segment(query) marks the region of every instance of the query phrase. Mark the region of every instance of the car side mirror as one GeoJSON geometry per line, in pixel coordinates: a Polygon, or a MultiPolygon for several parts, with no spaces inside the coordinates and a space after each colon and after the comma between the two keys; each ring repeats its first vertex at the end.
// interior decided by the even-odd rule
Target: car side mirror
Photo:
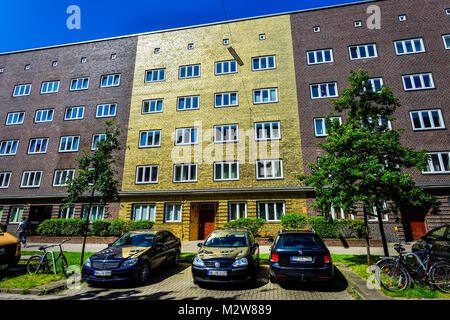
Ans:
{"type": "Polygon", "coordinates": [[[198,243],[197,245],[200,249],[203,245],[202,243],[198,243]]]}
{"type": "Polygon", "coordinates": [[[110,243],[109,242],[108,247],[111,247],[113,244],[114,243],[110,243]]]}

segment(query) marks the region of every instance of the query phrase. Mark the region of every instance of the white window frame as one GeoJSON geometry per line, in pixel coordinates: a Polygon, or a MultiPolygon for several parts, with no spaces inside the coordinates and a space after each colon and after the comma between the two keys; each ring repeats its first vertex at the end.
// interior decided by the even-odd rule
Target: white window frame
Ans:
{"type": "Polygon", "coordinates": [[[179,79],[186,79],[193,78],[197,78],[201,76],[201,64],[193,64],[191,65],[180,66],[179,69],[179,79]],[[197,67],[198,65],[198,75],[194,75],[195,67],[197,67]],[[192,69],[192,75],[190,76],[188,76],[188,72],[191,67],[192,69]],[[182,76],[182,70],[185,70],[185,76],[182,76]]]}
{"type": "Polygon", "coordinates": [[[337,82],[328,82],[324,83],[320,83],[310,84],[310,90],[311,98],[314,99],[321,99],[334,97],[338,97],[339,95],[337,84],[337,82]],[[335,89],[335,95],[330,95],[330,91],[329,89],[330,85],[334,85],[335,89]],[[319,96],[315,97],[313,95],[313,87],[314,87],[317,86],[318,88],[318,92],[319,96]],[[324,97],[322,94],[321,87],[322,85],[326,85],[326,94],[324,97]]]}
{"type": "Polygon", "coordinates": [[[1,141],[0,142],[0,156],[11,156],[16,155],[19,144],[19,140],[3,140],[1,141]],[[5,148],[5,151],[9,149],[10,152],[6,152],[2,154],[1,151],[4,148],[5,148]],[[6,143],[6,146],[4,147],[4,146],[6,143]],[[14,147],[15,144],[15,149],[14,147]]]}
{"type": "Polygon", "coordinates": [[[162,113],[164,110],[164,99],[152,99],[148,100],[143,100],[142,105],[142,114],[143,114],[162,113]],[[148,103],[148,111],[144,111],[146,103],[147,105],[148,103]],[[158,111],[158,106],[161,101],[161,110],[158,111]],[[150,111],[152,110],[152,106],[154,106],[154,110],[156,111],[150,111]]]}
{"type": "Polygon", "coordinates": [[[8,188],[10,183],[12,172],[3,171],[1,172],[0,173],[0,189],[4,189],[8,188]]]}
{"type": "MultiPolygon", "coordinates": [[[[333,220],[336,219],[346,219],[346,216],[344,210],[341,208],[336,208],[333,206],[331,206],[330,211],[331,216],[333,220]],[[340,217],[336,217],[336,209],[339,209],[340,217]]],[[[353,220],[354,220],[355,217],[354,214],[350,214],[350,219],[353,220]]]]}
{"type": "Polygon", "coordinates": [[[75,106],[71,107],[67,107],[65,110],[64,115],[64,120],[67,121],[81,120],[84,118],[85,108],[84,106],[75,106]],[[70,111],[72,115],[75,115],[75,117],[69,118],[68,116],[68,112],[70,111]],[[81,116],[79,115],[80,111],[81,109],[81,116]]]}
{"type": "MultiPolygon", "coordinates": [[[[367,221],[370,222],[378,222],[378,216],[377,209],[374,205],[372,209],[373,210],[373,214],[377,215],[376,217],[372,218],[370,216],[366,217],[368,218],[367,221]]],[[[384,214],[384,216],[382,220],[383,222],[387,222],[389,221],[388,214],[384,214]]],[[[383,202],[383,206],[386,210],[387,206],[386,202],[383,202]]]]}
{"type": "Polygon", "coordinates": [[[28,150],[28,154],[45,154],[47,151],[48,146],[49,138],[31,138],[29,142],[28,150]],[[39,150],[41,151],[31,151],[31,149],[33,141],[35,142],[35,146],[39,145],[40,146],[39,150]],[[44,145],[45,147],[43,148],[42,146],[44,145]],[[44,143],[45,140],[45,145],[44,143]]]}
{"type": "Polygon", "coordinates": [[[42,110],[37,110],[35,116],[34,121],[35,123],[39,123],[52,122],[53,120],[54,113],[54,109],[40,109],[42,110]],[[39,120],[37,120],[38,114],[39,113],[41,113],[41,119],[39,120]],[[48,120],[49,116],[50,113],[51,115],[50,120],[48,120]],[[42,120],[44,115],[46,120],[42,120]]]}
{"type": "Polygon", "coordinates": [[[59,91],[60,81],[58,80],[54,81],[50,81],[42,82],[41,89],[41,94],[47,94],[56,93],[59,91]],[[44,90],[44,85],[45,87],[46,90],[44,90]]]}
{"type": "Polygon", "coordinates": [[[315,50],[307,51],[306,53],[308,65],[313,65],[330,63],[334,62],[333,49],[321,49],[319,50],[315,50]],[[328,51],[330,52],[331,61],[325,61],[325,52],[328,51]],[[321,53],[323,58],[323,61],[321,62],[317,62],[318,59],[317,58],[319,53],[321,53]],[[310,53],[314,54],[314,62],[311,62],[310,59],[310,53]]]}
{"type": "Polygon", "coordinates": [[[75,169],[57,169],[59,170],[55,170],[53,182],[53,187],[63,187],[68,186],[68,181],[74,178],[75,174],[75,169]]]}
{"type": "Polygon", "coordinates": [[[145,77],[144,81],[145,83],[160,82],[165,81],[166,77],[166,69],[164,68],[159,68],[155,69],[145,70],[145,77]],[[152,74],[150,79],[149,81],[148,76],[150,72],[152,74]],[[156,78],[156,80],[153,79],[155,74],[157,75],[156,78]],[[161,78],[161,74],[163,75],[161,78]]]}
{"type": "Polygon", "coordinates": [[[182,222],[182,204],[178,203],[167,203],[165,204],[164,221],[166,223],[178,223],[182,222]],[[173,209],[173,216],[169,216],[170,210],[169,212],[169,207],[172,207],[173,209]],[[179,216],[178,219],[175,219],[175,212],[178,211],[177,209],[179,209],[179,216]]]}
{"type": "Polygon", "coordinates": [[[281,138],[281,122],[279,121],[267,121],[263,122],[256,122],[254,125],[255,140],[257,141],[261,141],[280,140],[281,138]],[[270,127],[270,137],[267,137],[266,134],[265,125],[269,125],[270,127]],[[274,124],[278,124],[278,136],[274,136],[274,124]],[[258,137],[258,125],[262,125],[262,137],[258,137]]]}
{"type": "Polygon", "coordinates": [[[13,97],[27,96],[31,94],[31,90],[32,84],[22,84],[18,85],[15,85],[13,93],[13,97]]]}
{"type": "Polygon", "coordinates": [[[218,125],[214,126],[214,143],[234,143],[239,141],[239,128],[238,124],[228,124],[224,125],[218,125]],[[231,135],[231,134],[233,127],[236,127],[236,131],[235,129],[236,134],[235,136],[231,135]],[[225,129],[229,132],[228,136],[230,139],[226,140],[227,136],[225,133],[225,129]],[[220,131],[220,139],[217,139],[217,132],[220,131]],[[231,138],[235,137],[235,139],[231,138]]]}
{"type": "Polygon", "coordinates": [[[265,160],[256,160],[255,166],[256,168],[256,179],[259,180],[279,180],[284,179],[283,164],[283,160],[281,159],[267,159],[265,160]],[[279,164],[281,175],[280,177],[276,177],[274,176],[276,167],[274,163],[279,162],[279,164]],[[260,177],[259,174],[259,164],[262,163],[264,167],[264,177],[260,177]],[[271,163],[272,176],[271,177],[267,177],[267,170],[268,168],[267,163],[271,163]]]}
{"type": "Polygon", "coordinates": [[[94,134],[92,138],[91,151],[97,150],[96,143],[99,141],[105,141],[106,139],[106,134],[100,133],[102,134],[94,134]]]}
{"type": "Polygon", "coordinates": [[[23,124],[25,116],[25,112],[12,112],[7,114],[6,123],[5,125],[8,126],[20,125],[23,124]],[[14,120],[17,120],[15,123],[14,120]]]}
{"type": "Polygon", "coordinates": [[[245,202],[229,202],[228,207],[228,221],[232,221],[243,218],[247,218],[247,203],[245,202]],[[232,219],[231,216],[231,210],[232,206],[236,206],[236,219],[232,219]],[[242,207],[244,207],[244,216],[242,217],[241,218],[240,209],[242,207]]]}
{"type": "Polygon", "coordinates": [[[284,217],[286,213],[285,202],[286,201],[260,201],[262,202],[257,202],[257,217],[262,219],[261,214],[260,205],[264,205],[265,216],[263,219],[267,222],[280,222],[283,215],[284,217]],[[268,208],[270,204],[274,204],[274,219],[269,219],[269,212],[268,208]],[[277,220],[276,214],[276,210],[278,205],[282,205],[282,211],[281,216],[277,220]]]}
{"type": "Polygon", "coordinates": [[[102,75],[100,81],[100,87],[103,88],[120,86],[120,82],[121,74],[117,73],[116,74],[112,74],[102,75]],[[116,76],[118,79],[118,83],[116,83],[116,76]],[[106,79],[106,84],[104,84],[104,80],[106,79]],[[110,79],[112,79],[111,83],[110,84],[110,79]]]}
{"type": "Polygon", "coordinates": [[[276,55],[268,55],[266,56],[252,57],[252,71],[261,71],[265,70],[276,69],[277,66],[276,61],[276,55]],[[273,67],[269,67],[269,59],[272,58],[273,58],[273,67]],[[255,61],[258,61],[258,68],[255,68],[255,61]],[[266,61],[265,62],[266,67],[262,67],[262,61],[266,61]]]}
{"type": "Polygon", "coordinates": [[[173,182],[176,183],[193,183],[197,182],[198,178],[198,164],[196,163],[186,163],[182,164],[174,164],[173,169],[173,182]],[[175,180],[176,176],[176,172],[177,168],[181,168],[180,182],[175,180]],[[183,179],[183,174],[182,174],[185,167],[187,167],[188,179],[183,179]],[[191,167],[195,167],[196,168],[195,173],[195,180],[191,175],[191,167]]]}
{"type": "Polygon", "coordinates": [[[24,207],[20,206],[12,206],[10,210],[10,215],[8,219],[9,223],[12,224],[19,224],[21,221],[23,215],[24,207]]]}
{"type": "Polygon", "coordinates": [[[410,111],[410,117],[413,130],[413,131],[434,130],[441,129],[445,129],[445,126],[443,118],[441,111],[441,109],[431,109],[429,110],[420,110],[410,111]],[[432,112],[437,112],[439,116],[439,120],[441,124],[440,128],[434,125],[434,121],[432,116],[432,112]],[[428,128],[424,126],[423,113],[428,113],[428,116],[430,120],[431,127],[428,128]],[[417,113],[419,117],[419,121],[421,125],[421,127],[419,128],[415,127],[414,119],[413,117],[413,113],[417,113]]]}
{"type": "Polygon", "coordinates": [[[198,144],[199,136],[199,131],[198,127],[189,127],[187,128],[177,128],[175,131],[175,145],[179,146],[180,145],[191,145],[198,144]],[[187,142],[185,141],[186,135],[185,131],[189,131],[189,141],[187,142]],[[179,134],[181,131],[182,141],[183,142],[178,142],[178,137],[180,136],[179,134]],[[192,136],[195,131],[195,133],[196,141],[192,142],[192,136]]]}
{"type": "Polygon", "coordinates": [[[96,116],[96,118],[100,118],[115,117],[117,112],[117,103],[108,103],[110,104],[105,104],[97,105],[96,116]],[[101,109],[101,113],[99,116],[99,112],[101,109]],[[107,113],[105,113],[105,110],[107,110],[107,113]],[[113,112],[110,111],[113,110],[113,112]]]}
{"type": "MultiPolygon", "coordinates": [[[[324,117],[320,118],[314,118],[314,128],[315,136],[318,137],[324,137],[328,136],[326,124],[326,118],[324,117]],[[316,125],[316,121],[318,121],[322,122],[323,132],[322,134],[318,134],[316,125]]],[[[342,124],[342,117],[338,116],[339,117],[330,117],[330,121],[331,120],[339,119],[339,123],[342,124]]]]}
{"type": "Polygon", "coordinates": [[[240,168],[239,161],[224,161],[222,162],[214,162],[213,167],[213,173],[214,181],[236,181],[240,180],[240,168]],[[229,178],[224,178],[223,179],[224,173],[224,165],[228,165],[228,170],[229,178]],[[237,176],[238,177],[234,178],[231,177],[232,173],[232,165],[236,165],[236,170],[237,176]],[[218,179],[216,177],[217,170],[217,166],[220,166],[221,176],[222,178],[218,179]]]}
{"type": "Polygon", "coordinates": [[[446,50],[450,50],[450,41],[448,45],[447,44],[446,38],[450,39],[450,34],[445,34],[447,35],[443,35],[442,38],[444,43],[444,47],[446,50]]]}
{"type": "Polygon", "coordinates": [[[394,45],[396,53],[396,55],[406,55],[420,53],[426,52],[425,46],[424,45],[423,38],[410,38],[412,39],[407,39],[394,41],[394,45]],[[418,51],[416,51],[415,45],[415,41],[417,41],[419,39],[422,50],[418,51]],[[407,52],[407,48],[406,44],[407,42],[411,42],[411,48],[414,50],[411,52],[407,52]],[[398,44],[401,44],[403,50],[403,54],[398,51],[398,44]]]}
{"type": "Polygon", "coordinates": [[[367,44],[353,45],[348,47],[349,52],[350,60],[355,60],[368,59],[377,58],[378,56],[377,50],[376,43],[371,43],[367,44]],[[368,48],[369,46],[373,46],[374,48],[374,56],[368,56],[369,52],[368,48]],[[360,48],[363,47],[364,47],[366,51],[367,55],[366,57],[361,57],[360,48]],[[353,58],[352,55],[352,48],[357,48],[357,53],[358,57],[357,58],[353,58]]]}
{"type": "Polygon", "coordinates": [[[159,181],[159,165],[144,165],[142,166],[137,166],[136,169],[135,183],[136,185],[149,184],[157,184],[159,181]],[[148,169],[149,172],[149,176],[150,180],[145,182],[144,178],[146,174],[145,174],[148,169]],[[143,172],[142,173],[142,181],[138,180],[139,175],[139,171],[143,172]],[[154,170],[156,167],[156,180],[153,180],[154,176],[154,170]]]}
{"type": "Polygon", "coordinates": [[[162,134],[162,130],[145,130],[139,132],[139,148],[151,148],[160,147],[161,145],[162,134]],[[146,144],[141,144],[142,140],[142,135],[147,133],[146,144]],[[155,144],[156,136],[156,132],[159,136],[159,140],[157,144],[155,144]],[[149,134],[150,132],[152,136],[151,140],[152,144],[148,144],[149,140],[149,134]]]}
{"type": "Polygon", "coordinates": [[[60,138],[60,142],[58,151],[62,153],[65,152],[77,152],[79,148],[80,140],[80,136],[64,136],[60,138]],[[71,138],[72,140],[70,144],[73,147],[75,140],[76,142],[77,147],[76,149],[70,148],[72,149],[62,149],[63,141],[63,139],[67,139],[65,143],[67,148],[67,140],[71,138]]]}
{"type": "Polygon", "coordinates": [[[89,78],[87,77],[81,77],[79,78],[75,78],[71,79],[69,92],[70,91],[75,91],[88,90],[89,86],[89,78]],[[78,83],[81,82],[81,88],[77,88],[79,87],[78,83]],[[73,83],[75,82],[76,84],[75,88],[73,88],[73,83]],[[86,82],[86,85],[83,84],[86,82]]]}
{"type": "Polygon", "coordinates": [[[440,171],[436,171],[433,164],[433,160],[431,157],[428,161],[428,167],[431,171],[422,171],[422,174],[426,175],[429,174],[446,174],[450,173],[450,167],[447,171],[443,168],[445,168],[444,161],[442,155],[445,154],[450,158],[450,152],[430,152],[427,154],[431,156],[436,155],[438,156],[439,165],[441,169],[440,171]]]}
{"type": "Polygon", "coordinates": [[[433,77],[431,72],[429,73],[411,74],[402,76],[403,86],[405,91],[428,90],[436,88],[435,87],[433,77]],[[416,87],[416,85],[414,81],[414,76],[419,76],[422,87],[420,88],[416,87]],[[425,75],[429,75],[431,87],[425,87],[424,84],[425,84],[424,77],[425,75]],[[405,78],[410,78],[411,83],[413,87],[407,90],[405,78]]]}
{"type": "Polygon", "coordinates": [[[177,111],[183,111],[196,110],[200,109],[200,95],[193,95],[191,96],[186,96],[178,97],[177,100],[177,111]],[[180,105],[180,101],[184,100],[183,104],[183,108],[181,110],[180,105]],[[197,101],[197,105],[195,108],[194,105],[194,101],[197,101]],[[187,102],[189,102],[189,108],[187,108],[187,102]]]}
{"type": "MultiPolygon", "coordinates": [[[[104,220],[105,206],[101,205],[95,205],[95,204],[91,206],[90,211],[89,221],[92,222],[96,220],[104,220]],[[101,217],[101,219],[97,219],[100,217],[101,217]]],[[[83,205],[82,210],[82,219],[86,219],[87,217],[87,207],[88,209],[89,205],[83,205]]]]}
{"type": "Polygon", "coordinates": [[[238,92],[236,91],[232,92],[230,92],[216,93],[214,97],[214,102],[215,108],[219,108],[228,107],[238,106],[239,104],[238,92]],[[222,104],[220,105],[217,104],[217,97],[220,96],[221,96],[221,100],[222,104]],[[232,95],[234,95],[236,96],[235,103],[233,104],[231,103],[232,99],[231,100],[232,95]],[[224,104],[224,97],[228,97],[229,104],[224,104]]]}
{"type": "Polygon", "coordinates": [[[151,221],[155,222],[156,212],[156,204],[133,204],[132,213],[132,217],[130,218],[134,221],[151,221]],[[147,218],[148,216],[148,219],[144,219],[147,218]],[[143,209],[145,208],[146,210],[143,209]]]}
{"type": "Polygon", "coordinates": [[[375,81],[378,80],[380,81],[380,88],[384,85],[383,79],[382,77],[379,77],[375,78],[370,78],[368,81],[371,85],[373,89],[373,91],[371,92],[380,92],[380,89],[377,90],[375,91],[375,81]]]}
{"type": "Polygon", "coordinates": [[[60,206],[59,214],[58,218],[61,219],[73,219],[75,216],[75,208],[74,206],[70,206],[66,208],[63,209],[63,206],[60,206]]]}
{"type": "Polygon", "coordinates": [[[237,73],[238,71],[238,66],[237,61],[233,60],[228,60],[226,61],[221,61],[215,62],[214,69],[215,75],[223,75],[237,73]],[[230,71],[225,72],[224,70],[223,72],[225,64],[226,65],[228,65],[228,70],[230,71]],[[217,72],[217,68],[220,64],[222,72],[217,72]],[[231,71],[231,67],[233,63],[235,66],[235,71],[231,71]]]}
{"type": "Polygon", "coordinates": [[[40,187],[43,171],[24,171],[22,174],[21,183],[20,187],[23,188],[38,188],[40,187]],[[35,181],[36,183],[36,176],[38,176],[38,180],[36,185],[35,181]],[[24,183],[26,179],[26,184],[24,184],[24,183]]]}
{"type": "Polygon", "coordinates": [[[255,104],[259,104],[276,103],[279,101],[278,96],[278,88],[274,87],[274,88],[253,89],[253,103],[255,104]],[[276,98],[275,100],[270,100],[271,98],[271,93],[274,89],[276,98]],[[267,101],[263,101],[263,96],[264,92],[267,92],[267,95],[269,100],[267,101]],[[260,102],[256,101],[256,95],[258,91],[260,94],[260,102]]]}

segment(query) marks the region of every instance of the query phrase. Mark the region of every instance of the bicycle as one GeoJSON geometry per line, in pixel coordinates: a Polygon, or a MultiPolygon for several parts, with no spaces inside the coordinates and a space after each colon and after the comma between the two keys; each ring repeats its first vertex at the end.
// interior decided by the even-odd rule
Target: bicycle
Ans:
{"type": "Polygon", "coordinates": [[[439,290],[446,293],[450,293],[450,264],[442,259],[432,259],[432,246],[428,244],[424,246],[425,251],[411,252],[404,253],[405,250],[401,244],[397,244],[393,247],[398,253],[397,258],[389,257],[383,258],[377,262],[376,274],[376,278],[382,287],[391,292],[399,292],[405,290],[413,282],[417,282],[434,286],[439,290]],[[407,260],[409,256],[413,257],[418,264],[417,268],[413,267],[407,260]],[[424,254],[424,259],[419,258],[419,254],[424,254]]]}
{"type": "Polygon", "coordinates": [[[30,257],[27,262],[27,271],[31,274],[38,274],[39,272],[44,273],[49,273],[53,267],[53,270],[56,276],[57,272],[56,264],[59,259],[61,262],[61,268],[63,273],[65,277],[69,277],[68,270],[68,263],[66,258],[62,249],[62,244],[63,244],[71,239],[67,239],[56,245],[42,246],[38,249],[44,251],[44,254],[42,255],[37,254],[30,257]],[[60,252],[56,259],[53,251],[46,251],[50,248],[59,246],[60,252]],[[51,262],[48,256],[49,254],[51,257],[51,262]]]}

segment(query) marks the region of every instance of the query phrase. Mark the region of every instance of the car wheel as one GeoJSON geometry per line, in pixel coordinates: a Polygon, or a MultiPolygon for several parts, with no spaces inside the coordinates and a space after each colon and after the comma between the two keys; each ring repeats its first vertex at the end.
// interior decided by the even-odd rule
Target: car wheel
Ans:
{"type": "Polygon", "coordinates": [[[144,283],[148,281],[150,272],[150,268],[148,263],[144,262],[141,267],[140,270],[138,278],[139,283],[144,283]]]}
{"type": "Polygon", "coordinates": [[[269,278],[270,280],[270,282],[276,284],[274,283],[278,283],[277,279],[273,276],[271,274],[269,278]]]}

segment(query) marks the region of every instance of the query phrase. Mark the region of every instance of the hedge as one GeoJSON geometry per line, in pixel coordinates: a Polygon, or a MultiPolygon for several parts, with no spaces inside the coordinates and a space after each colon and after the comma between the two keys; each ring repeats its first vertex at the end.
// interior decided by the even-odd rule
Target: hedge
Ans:
{"type": "Polygon", "coordinates": [[[248,218],[242,218],[240,219],[234,220],[227,223],[225,225],[226,228],[237,228],[241,227],[245,228],[249,228],[254,236],[258,236],[259,234],[260,229],[261,229],[265,222],[265,220],[261,218],[252,219],[248,218]]]}
{"type": "Polygon", "coordinates": [[[307,216],[303,214],[298,214],[290,213],[292,214],[287,214],[282,217],[281,220],[281,227],[284,229],[304,229],[307,227],[308,221],[307,216]]]}
{"type": "Polygon", "coordinates": [[[344,237],[349,238],[365,238],[366,231],[370,237],[370,230],[371,229],[367,230],[362,220],[354,220],[336,219],[332,220],[328,218],[322,217],[309,217],[308,221],[311,229],[318,233],[322,238],[339,238],[339,232],[341,231],[344,237]]]}

